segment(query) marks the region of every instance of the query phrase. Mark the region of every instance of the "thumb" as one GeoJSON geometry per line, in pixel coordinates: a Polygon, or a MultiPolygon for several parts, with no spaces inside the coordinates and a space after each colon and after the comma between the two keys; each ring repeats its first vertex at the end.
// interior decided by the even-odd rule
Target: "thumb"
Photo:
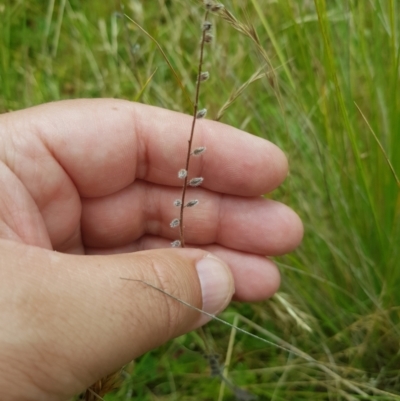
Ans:
{"type": "Polygon", "coordinates": [[[0,387],[9,389],[9,399],[23,399],[29,393],[28,399],[65,399],[84,390],[99,378],[116,370],[138,356],[172,338],[194,329],[207,322],[208,317],[141,282],[146,282],[187,303],[212,314],[217,314],[227,306],[234,292],[233,278],[227,265],[207,252],[195,249],[166,249],[107,256],[87,256],[67,255],[2,240],[0,244],[3,259],[0,268],[0,303],[8,306],[0,309],[0,326],[7,329],[0,331],[0,371],[7,373],[0,375],[0,387]]]}

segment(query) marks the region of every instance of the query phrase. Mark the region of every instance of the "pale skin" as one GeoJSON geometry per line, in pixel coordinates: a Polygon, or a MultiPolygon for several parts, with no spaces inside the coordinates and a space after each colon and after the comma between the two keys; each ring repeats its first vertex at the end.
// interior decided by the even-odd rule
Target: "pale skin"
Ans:
{"type": "Polygon", "coordinates": [[[191,160],[190,176],[204,176],[204,185],[188,191],[188,199],[199,199],[199,205],[185,212],[185,236],[189,249],[170,249],[168,245],[180,235],[168,223],[179,214],[172,202],[180,197],[181,188],[177,173],[184,163],[191,117],[158,108],[117,100],[106,99],[58,102],[0,115],[0,385],[3,400],[65,400],[82,391],[100,377],[113,371],[152,348],[204,324],[208,318],[143,284],[124,280],[120,277],[145,280],[195,306],[216,314],[225,308],[233,298],[239,301],[260,301],[273,295],[280,283],[279,273],[272,261],[265,257],[283,254],[292,250],[301,242],[303,227],[297,215],[286,205],[260,197],[282,184],[287,174],[288,164],[281,150],[269,142],[223,124],[205,120],[197,122],[194,146],[206,146],[206,153],[191,160]],[[207,274],[207,290],[198,274],[199,265],[207,274]]]}

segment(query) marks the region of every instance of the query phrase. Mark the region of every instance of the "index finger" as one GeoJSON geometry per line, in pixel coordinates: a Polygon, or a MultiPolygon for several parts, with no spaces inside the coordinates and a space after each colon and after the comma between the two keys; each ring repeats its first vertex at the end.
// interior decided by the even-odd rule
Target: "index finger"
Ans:
{"type": "MultiPolygon", "coordinates": [[[[130,184],[137,178],[153,183],[174,186],[181,186],[182,182],[176,174],[184,166],[192,120],[191,116],[159,108],[121,100],[109,99],[100,99],[88,100],[60,101],[24,111],[31,114],[36,126],[36,130],[77,187],[81,196],[88,197],[102,196],[116,192],[130,184]]],[[[204,188],[228,194],[246,196],[256,196],[271,191],[283,181],[287,173],[287,161],[282,151],[270,142],[221,123],[208,120],[197,120],[193,147],[206,146],[206,151],[201,156],[191,158],[190,174],[196,177],[200,176],[204,178],[204,188]]]]}

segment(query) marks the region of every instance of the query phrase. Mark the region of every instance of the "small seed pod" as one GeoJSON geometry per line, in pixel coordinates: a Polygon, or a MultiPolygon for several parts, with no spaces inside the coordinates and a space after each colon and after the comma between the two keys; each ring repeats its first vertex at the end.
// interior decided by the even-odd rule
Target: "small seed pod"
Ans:
{"type": "Polygon", "coordinates": [[[206,33],[204,36],[204,42],[207,43],[211,43],[213,39],[213,35],[211,33],[207,32],[206,33]]]}
{"type": "Polygon", "coordinates": [[[209,72],[205,71],[207,72],[202,72],[199,77],[199,81],[202,82],[203,82],[208,80],[210,76],[209,72]]]}
{"type": "Polygon", "coordinates": [[[209,9],[213,12],[217,12],[223,9],[224,8],[225,8],[223,4],[219,3],[213,5],[212,6],[212,3],[209,9]]]}
{"type": "Polygon", "coordinates": [[[208,21],[205,21],[203,24],[203,31],[207,31],[211,30],[212,26],[212,23],[208,21]]]}
{"type": "Polygon", "coordinates": [[[182,169],[180,170],[179,170],[178,174],[178,178],[182,179],[186,178],[187,174],[187,170],[186,169],[182,169]]]}
{"type": "Polygon", "coordinates": [[[180,223],[180,219],[176,218],[177,219],[172,220],[170,224],[170,226],[171,228],[175,228],[179,226],[180,223]]]}
{"type": "Polygon", "coordinates": [[[195,156],[196,156],[200,155],[205,152],[206,148],[207,147],[199,147],[195,149],[194,150],[194,151],[190,153],[195,156]]]}
{"type": "Polygon", "coordinates": [[[198,119],[201,119],[205,117],[207,113],[207,109],[204,108],[204,109],[199,110],[196,115],[197,120],[198,119]]]}
{"type": "Polygon", "coordinates": [[[197,187],[197,186],[201,185],[204,180],[204,178],[202,177],[195,177],[197,178],[193,178],[189,181],[189,185],[193,187],[197,187]]]}
{"type": "Polygon", "coordinates": [[[175,248],[181,247],[181,242],[180,240],[176,240],[172,242],[171,245],[174,249],[175,248]]]}
{"type": "Polygon", "coordinates": [[[199,202],[198,200],[192,200],[188,202],[185,206],[186,207],[192,207],[196,206],[199,202]]]}
{"type": "Polygon", "coordinates": [[[174,202],[174,206],[179,207],[183,204],[182,203],[180,199],[176,199],[174,202]]]}
{"type": "Polygon", "coordinates": [[[207,10],[211,10],[211,9],[214,5],[213,1],[209,0],[204,0],[204,4],[207,10]]]}

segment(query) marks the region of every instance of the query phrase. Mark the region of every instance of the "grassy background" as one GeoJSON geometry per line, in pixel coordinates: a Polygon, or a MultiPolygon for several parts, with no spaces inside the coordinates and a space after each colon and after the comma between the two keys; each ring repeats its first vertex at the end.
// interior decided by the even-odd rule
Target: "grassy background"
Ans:
{"type": "MultiPolygon", "coordinates": [[[[245,83],[245,89],[221,117],[222,121],[273,141],[283,148],[290,160],[291,173],[285,184],[271,196],[295,208],[307,227],[304,243],[295,253],[277,259],[283,274],[282,291],[268,303],[253,305],[234,305],[222,315],[228,321],[287,348],[290,352],[268,345],[213,322],[209,326],[210,343],[223,360],[228,353],[229,375],[234,382],[265,400],[400,400],[399,368],[400,258],[399,189],[400,161],[399,38],[400,10],[397,0],[226,0],[225,6],[238,20],[219,18],[216,22],[216,40],[208,52],[206,66],[212,74],[200,100],[211,112],[211,118],[216,117],[221,106],[245,83]],[[251,84],[247,81],[258,71],[265,74],[251,84]],[[250,23],[259,36],[251,35],[250,23]]],[[[131,23],[117,16],[118,2],[87,0],[2,0],[0,6],[0,111],[4,112],[58,99],[85,97],[120,97],[190,113],[191,107],[154,42],[131,23]]],[[[210,378],[207,363],[197,351],[201,349],[201,342],[193,332],[145,355],[128,368],[127,378],[118,393],[107,396],[106,400],[197,400],[234,399],[229,391],[224,392],[219,380],[210,378]]],[[[193,95],[202,9],[197,0],[126,0],[125,12],[158,40],[189,94],[193,95]]]]}

